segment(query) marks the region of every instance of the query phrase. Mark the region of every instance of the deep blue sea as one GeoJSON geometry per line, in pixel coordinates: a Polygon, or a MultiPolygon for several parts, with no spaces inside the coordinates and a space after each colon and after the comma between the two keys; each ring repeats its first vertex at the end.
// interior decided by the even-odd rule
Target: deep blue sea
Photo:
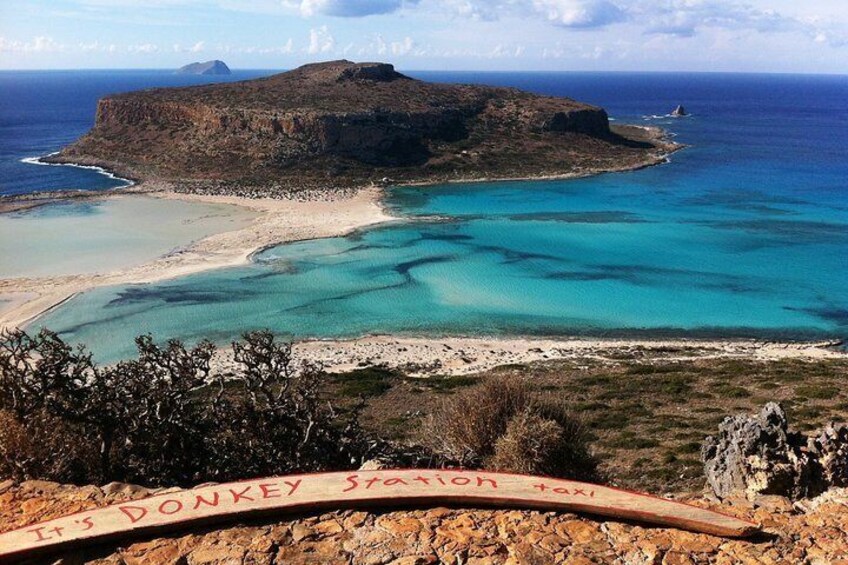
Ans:
{"type": "Polygon", "coordinates": [[[208,77],[176,74],[172,71],[153,70],[145,71],[98,70],[94,71],[0,71],[0,194],[19,194],[42,190],[83,189],[97,190],[116,187],[127,183],[93,171],[74,167],[38,166],[21,162],[22,159],[40,156],[57,151],[83,134],[93,125],[97,100],[108,94],[161,86],[185,86],[210,82],[243,80],[265,75],[269,71],[239,71],[225,77],[208,77]]]}
{"type": "MultiPolygon", "coordinates": [[[[508,85],[546,94],[563,95],[603,106],[619,122],[664,126],[688,147],[664,165],[633,172],[562,181],[504,182],[393,189],[386,202],[395,212],[417,221],[362,231],[350,236],[283,245],[260,253],[250,266],[213,271],[156,284],[97,289],[80,295],[38,321],[73,339],[95,344],[101,358],[113,359],[132,352],[132,336],[145,332],[194,340],[205,337],[224,342],[249,329],[265,327],[296,337],[340,337],[373,333],[495,335],[617,335],[737,336],[788,339],[848,337],[848,83],[847,76],[619,73],[419,73],[409,73],[428,80],[508,85]],[[692,116],[675,120],[665,115],[678,104],[684,104],[692,116]],[[416,220],[435,213],[448,221],[416,220]]],[[[105,188],[115,182],[91,171],[20,164],[19,158],[54,151],[91,125],[96,98],[108,92],[197,80],[158,72],[104,72],[90,73],[0,73],[0,184],[7,193],[56,188],[105,188]]]]}

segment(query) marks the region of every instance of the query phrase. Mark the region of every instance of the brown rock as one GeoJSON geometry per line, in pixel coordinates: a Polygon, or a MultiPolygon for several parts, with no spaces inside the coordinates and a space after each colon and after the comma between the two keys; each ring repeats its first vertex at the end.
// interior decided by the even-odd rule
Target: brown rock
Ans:
{"type": "Polygon", "coordinates": [[[557,532],[568,537],[578,543],[587,543],[603,535],[595,523],[578,519],[576,520],[571,520],[562,524],[556,528],[557,532]]]}
{"type": "Polygon", "coordinates": [[[147,496],[151,493],[147,488],[136,485],[126,483],[112,482],[100,488],[101,490],[106,496],[117,496],[123,499],[133,499],[147,496]]]}
{"type": "MultiPolygon", "coordinates": [[[[848,493],[838,490],[811,501],[805,506],[791,506],[786,500],[771,498],[719,505],[695,497],[686,500],[745,518],[767,521],[772,539],[751,541],[726,539],[667,528],[648,527],[563,513],[509,510],[459,510],[443,508],[384,512],[342,511],[297,518],[283,516],[269,517],[259,525],[207,527],[134,543],[123,549],[114,546],[112,554],[97,555],[100,565],[149,565],[161,563],[222,565],[235,562],[241,565],[302,564],[397,564],[474,563],[490,565],[547,563],[656,563],[670,565],[688,565],[694,563],[734,564],[840,563],[848,546],[848,493]]],[[[135,496],[118,488],[112,494],[94,495],[92,489],[41,484],[13,486],[0,495],[0,530],[62,515],[76,505],[91,507],[109,503],[112,498],[135,496]]],[[[85,555],[71,551],[68,555],[83,561],[85,555]]]]}

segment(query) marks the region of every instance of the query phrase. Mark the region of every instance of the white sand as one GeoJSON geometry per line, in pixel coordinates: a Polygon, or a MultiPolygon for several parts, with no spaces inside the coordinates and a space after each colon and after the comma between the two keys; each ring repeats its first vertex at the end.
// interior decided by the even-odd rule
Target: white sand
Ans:
{"type": "MultiPolygon", "coordinates": [[[[413,376],[473,374],[506,364],[521,364],[560,359],[592,359],[602,362],[616,363],[622,359],[654,361],[658,359],[669,361],[700,359],[746,359],[763,360],[796,359],[810,361],[829,359],[848,359],[848,354],[832,348],[833,342],[809,343],[783,343],[748,340],[692,340],[568,339],[502,338],[474,338],[470,337],[430,338],[372,336],[351,340],[326,340],[305,341],[295,344],[294,351],[297,358],[321,363],[330,372],[348,371],[365,365],[382,365],[401,369],[413,376]]],[[[230,368],[233,362],[229,350],[221,350],[216,360],[219,368],[230,368]]]]}
{"type": "Polygon", "coordinates": [[[0,279],[0,295],[13,300],[0,309],[0,328],[23,326],[45,312],[78,293],[98,286],[154,282],[207,270],[245,264],[254,252],[279,243],[343,235],[362,227],[393,220],[380,205],[381,190],[377,188],[366,188],[349,195],[327,195],[311,200],[250,199],[228,196],[211,196],[191,195],[166,191],[146,194],[163,198],[244,206],[259,213],[258,217],[245,228],[211,235],[148,263],[103,274],[86,274],[33,278],[0,279]]]}

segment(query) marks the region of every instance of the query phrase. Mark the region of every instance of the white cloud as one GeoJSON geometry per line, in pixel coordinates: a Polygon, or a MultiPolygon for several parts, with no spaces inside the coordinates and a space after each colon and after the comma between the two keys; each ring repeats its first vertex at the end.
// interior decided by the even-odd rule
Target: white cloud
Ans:
{"type": "Polygon", "coordinates": [[[386,14],[394,12],[408,5],[416,4],[418,0],[287,0],[283,0],[283,5],[291,9],[297,9],[303,16],[308,17],[319,15],[342,17],[361,17],[378,14],[386,14]]]}
{"type": "Polygon", "coordinates": [[[500,0],[496,0],[489,2],[482,0],[435,0],[436,8],[461,18],[466,18],[474,20],[483,20],[490,21],[495,20],[515,8],[515,4],[520,4],[520,2],[511,2],[500,0]]]}
{"type": "Polygon", "coordinates": [[[407,36],[401,41],[391,42],[391,49],[393,56],[403,56],[407,55],[412,51],[415,46],[415,43],[411,37],[407,36]]]}
{"type": "Polygon", "coordinates": [[[541,19],[557,26],[572,28],[600,28],[626,19],[628,13],[620,6],[621,0],[453,0],[430,0],[430,5],[459,17],[487,21],[493,21],[508,17],[541,19]]]}
{"type": "Polygon", "coordinates": [[[375,50],[376,54],[381,56],[387,54],[388,50],[388,46],[382,36],[378,34],[375,39],[375,50]]]}
{"type": "Polygon", "coordinates": [[[52,38],[48,36],[36,36],[31,41],[25,42],[13,40],[9,40],[4,37],[0,37],[0,52],[17,53],[23,54],[34,53],[47,53],[65,51],[65,46],[57,42],[52,38]]]}
{"type": "Polygon", "coordinates": [[[521,45],[514,46],[499,44],[492,49],[488,55],[491,58],[517,58],[523,55],[525,48],[521,45]]]}
{"type": "Polygon", "coordinates": [[[532,0],[533,8],[550,22],[556,25],[575,28],[594,28],[603,27],[626,19],[626,12],[617,5],[607,0],[532,0]]]}
{"type": "Polygon", "coordinates": [[[328,30],[327,26],[320,26],[322,27],[310,29],[310,36],[309,45],[307,49],[307,53],[312,54],[316,54],[329,52],[333,50],[335,46],[335,40],[328,30]]]}
{"type": "Polygon", "coordinates": [[[691,37],[701,28],[744,29],[766,32],[798,30],[802,24],[799,20],[779,13],[773,10],[761,10],[750,4],[730,1],[706,0],[673,0],[663,3],[653,1],[643,3],[640,8],[633,10],[634,15],[645,24],[647,33],[655,33],[691,37]]]}
{"type": "Polygon", "coordinates": [[[102,51],[104,50],[104,46],[103,46],[97,41],[89,43],[79,43],[78,46],[79,50],[85,53],[89,52],[102,51]]]}
{"type": "Polygon", "coordinates": [[[269,47],[253,46],[235,46],[224,44],[219,44],[214,48],[219,52],[226,54],[234,53],[243,54],[272,55],[288,55],[295,52],[295,44],[293,39],[289,38],[282,46],[269,47]]]}
{"type": "Polygon", "coordinates": [[[160,47],[158,45],[149,43],[142,44],[132,45],[127,48],[130,53],[139,54],[149,54],[156,53],[160,51],[160,47]]]}
{"type": "Polygon", "coordinates": [[[427,50],[418,46],[415,40],[411,37],[407,36],[402,39],[398,40],[387,41],[381,34],[376,34],[364,44],[349,43],[341,52],[344,56],[354,52],[359,57],[375,57],[384,58],[388,56],[396,57],[417,56],[427,54],[427,50]]]}
{"type": "Polygon", "coordinates": [[[180,44],[173,44],[173,51],[179,53],[202,53],[205,49],[205,41],[198,41],[192,46],[183,46],[180,44]]]}
{"type": "Polygon", "coordinates": [[[669,35],[686,38],[693,37],[704,29],[725,30],[747,30],[763,33],[797,33],[810,38],[814,43],[825,44],[835,47],[848,46],[848,35],[843,31],[833,28],[829,22],[812,15],[792,16],[770,9],[760,9],[749,3],[712,0],[673,0],[663,3],[652,0],[641,5],[638,10],[633,10],[633,16],[645,25],[645,32],[649,34],[669,35]]]}

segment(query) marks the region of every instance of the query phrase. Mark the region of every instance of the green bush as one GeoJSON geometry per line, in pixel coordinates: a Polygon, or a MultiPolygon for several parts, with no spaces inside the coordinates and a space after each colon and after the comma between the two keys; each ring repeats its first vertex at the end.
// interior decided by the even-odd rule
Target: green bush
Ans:
{"type": "Polygon", "coordinates": [[[364,398],[382,395],[392,388],[391,380],[398,376],[394,371],[381,367],[373,366],[353,370],[346,373],[333,375],[333,380],[340,385],[339,394],[349,397],[362,397],[364,398]]]}

